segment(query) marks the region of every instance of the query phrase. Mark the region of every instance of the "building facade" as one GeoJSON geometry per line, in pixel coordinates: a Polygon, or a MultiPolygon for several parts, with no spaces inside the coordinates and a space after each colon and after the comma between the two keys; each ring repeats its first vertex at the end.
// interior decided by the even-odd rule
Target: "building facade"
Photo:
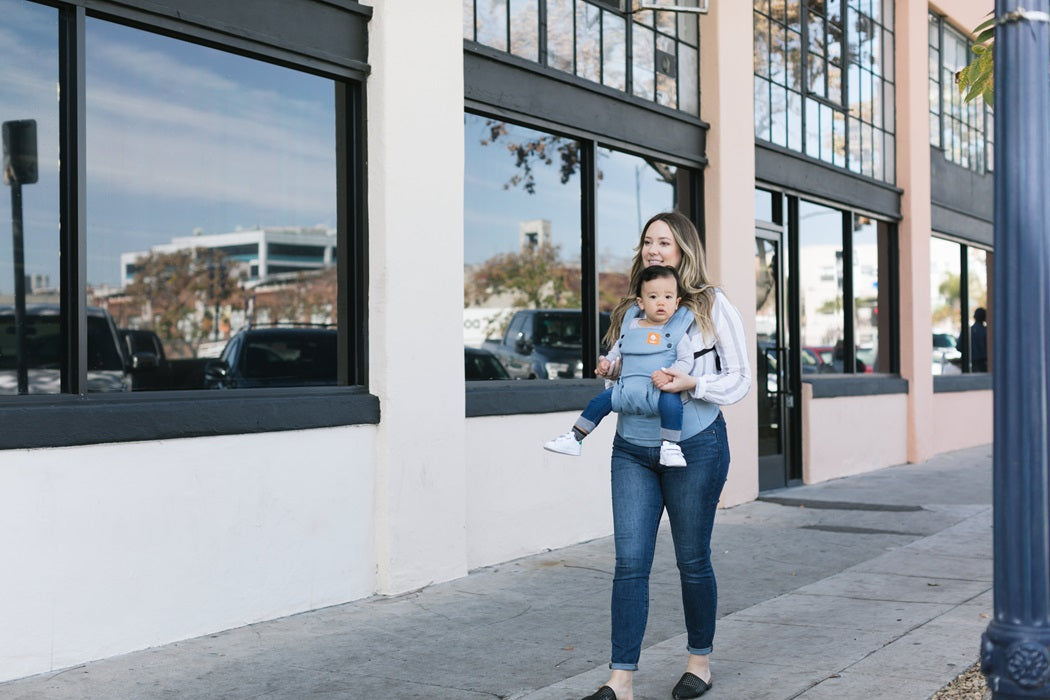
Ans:
{"type": "MultiPolygon", "coordinates": [[[[387,0],[372,7],[352,0],[290,0],[247,8],[236,3],[0,0],[8,55],[25,57],[0,82],[3,121],[34,121],[38,178],[4,183],[18,191],[25,249],[0,247],[0,296],[17,301],[19,273],[49,276],[62,310],[62,380],[45,394],[4,396],[0,402],[0,541],[13,569],[0,583],[5,634],[0,643],[0,679],[18,677],[368,596],[399,593],[528,554],[611,534],[607,464],[614,421],[601,425],[576,461],[542,451],[542,441],[565,430],[597,386],[588,376],[601,349],[600,314],[620,295],[642,222],[655,212],[677,207],[701,227],[712,277],[741,311],[753,344],[754,388],[745,400],[726,409],[733,459],[722,505],[745,503],[763,490],[835,478],[991,441],[990,317],[981,335],[968,332],[972,315],[991,304],[991,112],[957,100],[950,80],[991,2],[711,0],[706,14],[648,11],[632,0],[387,0]],[[130,280],[122,252],[158,250],[193,231],[334,230],[317,267],[331,271],[331,284],[280,288],[292,308],[333,308],[339,335],[339,386],[97,395],[87,389],[92,353],[85,321],[93,293],[139,280],[159,330],[214,302],[215,270],[171,258],[130,280]],[[576,361],[558,362],[553,380],[464,381],[462,352],[502,331],[500,316],[527,306],[577,310],[576,361]]],[[[247,254],[236,234],[206,233],[209,248],[247,254]]]]}

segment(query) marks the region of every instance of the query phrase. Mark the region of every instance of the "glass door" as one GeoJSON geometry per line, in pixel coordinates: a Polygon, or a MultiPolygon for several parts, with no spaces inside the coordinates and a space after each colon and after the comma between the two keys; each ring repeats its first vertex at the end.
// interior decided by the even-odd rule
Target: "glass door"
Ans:
{"type": "Polygon", "coordinates": [[[784,249],[781,227],[759,223],[756,227],[755,261],[756,303],[757,366],[755,385],[758,395],[759,491],[781,488],[787,485],[791,455],[791,421],[795,400],[790,388],[791,377],[784,309],[784,249]]]}

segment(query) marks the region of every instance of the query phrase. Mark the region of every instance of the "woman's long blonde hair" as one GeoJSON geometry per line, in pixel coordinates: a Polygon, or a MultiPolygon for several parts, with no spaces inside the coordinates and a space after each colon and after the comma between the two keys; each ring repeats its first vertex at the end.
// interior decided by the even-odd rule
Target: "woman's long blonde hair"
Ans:
{"type": "Polygon", "coordinates": [[[661,221],[668,226],[681,252],[681,259],[677,271],[684,291],[681,304],[692,312],[705,338],[714,338],[714,324],[712,320],[712,311],[715,299],[715,287],[710,283],[706,267],[705,255],[697,229],[690,219],[677,211],[659,213],[650,218],[642,229],[633,260],[630,277],[629,295],[621,299],[611,313],[609,329],[604,339],[606,345],[610,346],[619,338],[621,325],[628,309],[636,305],[637,299],[641,294],[641,272],[646,266],[642,253],[646,232],[654,222],[661,221]]]}

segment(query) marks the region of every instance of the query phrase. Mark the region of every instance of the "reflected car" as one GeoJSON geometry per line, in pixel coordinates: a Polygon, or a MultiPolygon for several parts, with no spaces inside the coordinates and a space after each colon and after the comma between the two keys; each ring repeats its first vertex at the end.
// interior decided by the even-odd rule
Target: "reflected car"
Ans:
{"type": "MultiPolygon", "coordinates": [[[[25,364],[28,394],[55,394],[61,392],[61,366],[63,350],[59,304],[30,304],[25,309],[24,333],[26,352],[25,364]]],[[[122,348],[117,329],[110,314],[102,308],[88,306],[86,310],[87,324],[87,392],[121,392],[130,390],[129,364],[122,348]]],[[[18,342],[14,306],[0,304],[0,394],[18,394],[19,361],[17,348],[18,342]]]]}
{"type": "Polygon", "coordinates": [[[961,352],[958,350],[956,337],[948,333],[932,333],[932,371],[933,375],[946,374],[955,374],[960,373],[961,352]]]}
{"type": "Polygon", "coordinates": [[[871,347],[858,347],[856,351],[856,358],[859,366],[862,362],[865,373],[873,373],[877,360],[877,348],[871,347]]]}
{"type": "Polygon", "coordinates": [[[221,389],[335,385],[337,381],[337,329],[324,326],[306,326],[298,327],[284,326],[263,328],[255,327],[241,330],[229,340],[219,359],[207,362],[204,369],[205,388],[221,389]]]}
{"type": "Polygon", "coordinates": [[[466,346],[464,350],[465,368],[465,377],[467,381],[482,380],[496,380],[511,379],[509,374],[494,354],[486,350],[466,346]]]}

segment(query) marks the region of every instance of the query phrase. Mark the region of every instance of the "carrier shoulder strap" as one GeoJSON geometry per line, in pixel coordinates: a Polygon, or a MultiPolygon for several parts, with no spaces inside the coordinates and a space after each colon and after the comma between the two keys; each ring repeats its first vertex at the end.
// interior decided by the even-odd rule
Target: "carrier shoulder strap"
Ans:
{"type": "Polygon", "coordinates": [[[721,367],[720,358],[716,350],[714,344],[711,347],[701,350],[694,352],[694,359],[697,359],[710,352],[715,352],[715,361],[716,371],[721,372],[721,367]]]}

